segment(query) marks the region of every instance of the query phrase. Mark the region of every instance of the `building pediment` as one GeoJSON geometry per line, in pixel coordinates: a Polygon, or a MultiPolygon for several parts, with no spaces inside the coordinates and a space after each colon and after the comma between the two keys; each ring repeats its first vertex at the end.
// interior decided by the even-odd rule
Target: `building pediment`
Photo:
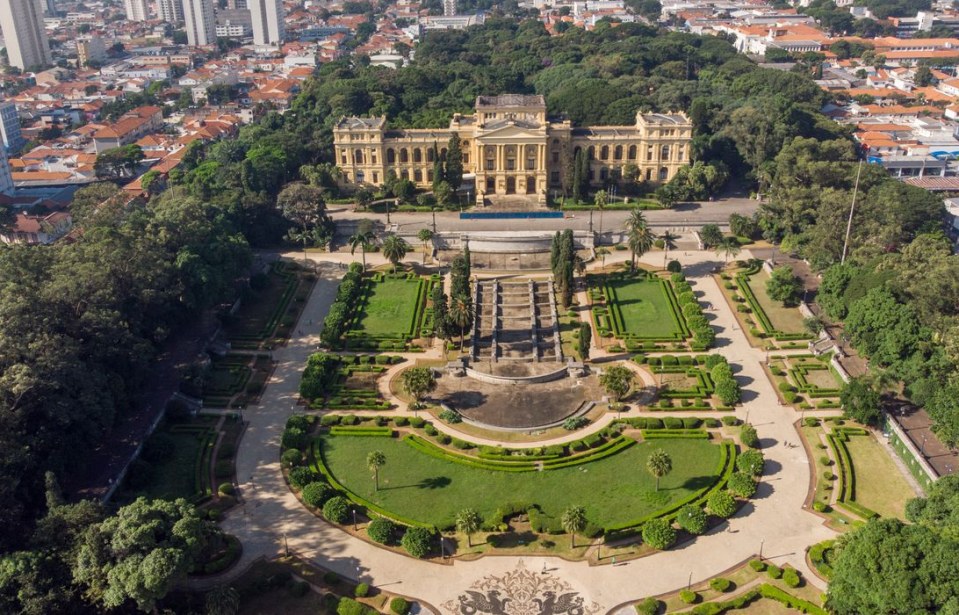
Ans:
{"type": "Polygon", "coordinates": [[[476,139],[482,143],[494,143],[502,141],[529,139],[534,140],[542,140],[546,135],[545,126],[537,129],[524,127],[514,124],[512,124],[490,130],[479,129],[476,135],[476,139]]]}

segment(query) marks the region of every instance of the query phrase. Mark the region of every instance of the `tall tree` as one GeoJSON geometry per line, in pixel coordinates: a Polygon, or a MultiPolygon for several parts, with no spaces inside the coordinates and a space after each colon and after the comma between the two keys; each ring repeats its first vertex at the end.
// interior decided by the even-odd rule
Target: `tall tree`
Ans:
{"type": "Polygon", "coordinates": [[[724,257],[724,261],[727,265],[730,258],[735,258],[740,253],[741,249],[740,245],[736,237],[724,237],[723,239],[717,247],[717,254],[722,254],[724,257]]]}
{"type": "Polygon", "coordinates": [[[389,234],[384,239],[382,243],[382,250],[383,256],[387,258],[391,263],[395,273],[399,263],[406,255],[410,249],[409,244],[402,238],[394,234],[389,234]]]}
{"type": "Polygon", "coordinates": [[[404,391],[409,395],[418,403],[424,395],[435,390],[437,383],[432,369],[427,367],[413,367],[404,371],[402,375],[402,386],[404,391]]]}
{"type": "Polygon", "coordinates": [[[449,308],[449,315],[450,321],[460,329],[461,339],[460,351],[462,352],[465,347],[465,331],[472,326],[474,315],[472,300],[468,295],[464,296],[460,295],[453,298],[449,308]]]}
{"type": "Polygon", "coordinates": [[[367,456],[367,466],[373,474],[375,492],[378,491],[378,477],[380,469],[386,464],[386,455],[382,452],[377,450],[375,451],[370,451],[367,456]]]}
{"type": "Polygon", "coordinates": [[[433,238],[433,233],[429,228],[424,228],[419,230],[417,234],[417,238],[422,242],[423,246],[423,263],[425,264],[426,257],[428,249],[428,245],[433,238]]]}
{"type": "Polygon", "coordinates": [[[362,226],[358,226],[357,230],[349,237],[348,242],[351,248],[351,254],[355,254],[355,250],[359,247],[361,249],[363,270],[366,271],[366,261],[365,259],[366,251],[374,246],[376,242],[376,235],[371,228],[362,228],[362,226]]]}
{"type": "Polygon", "coordinates": [[[458,133],[454,132],[449,140],[445,168],[445,181],[456,191],[462,183],[464,170],[463,163],[463,156],[461,140],[458,133]]]}
{"type": "MultiPolygon", "coordinates": [[[[645,219],[641,218],[633,224],[634,220],[631,217],[629,228],[627,241],[631,254],[631,258],[630,265],[631,269],[635,269],[635,262],[637,257],[641,257],[651,249],[655,242],[655,235],[646,223],[645,219]]],[[[633,216],[643,216],[639,210],[633,212],[633,216]]]]}
{"type": "Polygon", "coordinates": [[[561,519],[561,523],[565,531],[569,533],[571,537],[571,548],[575,548],[575,540],[576,534],[580,533],[585,530],[587,523],[585,508],[581,506],[571,506],[564,510],[561,519]]]}
{"type": "Polygon", "coordinates": [[[647,459],[646,467],[648,471],[656,480],[656,491],[658,491],[661,478],[669,474],[672,470],[672,460],[668,453],[660,448],[650,453],[647,459]]]}
{"type": "Polygon", "coordinates": [[[482,519],[478,513],[472,508],[466,508],[457,513],[456,520],[456,526],[458,531],[467,535],[468,543],[468,548],[472,547],[471,539],[472,535],[478,531],[482,524],[482,519]]]}
{"type": "Polygon", "coordinates": [[[291,222],[296,226],[287,234],[291,240],[302,242],[305,251],[308,243],[319,246],[325,245],[332,235],[332,223],[326,213],[322,190],[308,184],[300,183],[294,183],[289,185],[280,192],[277,198],[277,207],[281,210],[283,217],[291,222]]]}
{"type": "Polygon", "coordinates": [[[204,599],[205,615],[235,615],[239,611],[240,603],[240,596],[236,589],[230,586],[224,585],[219,585],[208,591],[204,599]]]}
{"type": "Polygon", "coordinates": [[[118,608],[130,599],[143,611],[154,611],[157,602],[192,570],[197,558],[217,532],[216,527],[204,520],[194,506],[182,498],[175,501],[156,500],[150,501],[142,497],[119,510],[117,514],[89,528],[81,540],[74,571],[74,580],[87,588],[87,594],[107,608],[118,608]]]}

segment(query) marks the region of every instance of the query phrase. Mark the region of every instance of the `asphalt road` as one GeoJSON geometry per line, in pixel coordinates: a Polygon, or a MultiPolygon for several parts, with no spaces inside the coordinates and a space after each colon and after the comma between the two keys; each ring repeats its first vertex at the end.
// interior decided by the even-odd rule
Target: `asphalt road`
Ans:
{"type": "MultiPolygon", "coordinates": [[[[737,213],[748,216],[759,209],[759,201],[745,198],[730,198],[712,202],[690,203],[680,205],[671,210],[647,210],[645,214],[650,226],[665,229],[697,229],[706,224],[727,225],[730,214],[737,213]]],[[[588,230],[590,222],[590,211],[569,212],[565,219],[460,220],[458,212],[436,212],[436,227],[438,231],[513,231],[517,230],[546,231],[567,229],[588,230]]],[[[394,231],[402,233],[413,233],[419,229],[432,224],[431,213],[392,213],[389,218],[394,231]]],[[[329,211],[335,221],[348,223],[357,219],[368,218],[386,224],[386,214],[358,213],[343,209],[338,210],[334,205],[329,211]]],[[[604,211],[602,217],[602,228],[606,230],[622,229],[629,215],[629,211],[604,211]]],[[[599,212],[593,212],[593,230],[599,230],[600,219],[599,212]]]]}

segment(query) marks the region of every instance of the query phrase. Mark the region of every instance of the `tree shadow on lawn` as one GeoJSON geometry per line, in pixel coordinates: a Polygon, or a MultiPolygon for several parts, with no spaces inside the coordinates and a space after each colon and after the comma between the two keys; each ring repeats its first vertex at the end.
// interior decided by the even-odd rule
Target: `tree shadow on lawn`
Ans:
{"type": "Polygon", "coordinates": [[[425,478],[417,483],[404,485],[386,486],[380,486],[379,490],[382,491],[404,489],[413,488],[434,490],[444,488],[450,485],[452,481],[449,477],[443,476],[425,478]]]}
{"type": "Polygon", "coordinates": [[[531,531],[523,531],[521,532],[508,532],[497,534],[492,534],[488,536],[487,540],[494,548],[513,548],[518,546],[531,544],[538,539],[538,535],[531,531]]]}
{"type": "Polygon", "coordinates": [[[696,491],[708,488],[715,482],[716,478],[715,476],[708,475],[706,476],[702,476],[690,477],[681,485],[672,489],[684,489],[692,491],[696,491]]]}

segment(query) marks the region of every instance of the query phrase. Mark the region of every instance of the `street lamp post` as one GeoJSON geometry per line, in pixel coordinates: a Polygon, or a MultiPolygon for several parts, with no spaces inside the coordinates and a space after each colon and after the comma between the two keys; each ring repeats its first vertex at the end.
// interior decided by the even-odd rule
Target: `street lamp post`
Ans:
{"type": "Polygon", "coordinates": [[[288,558],[289,554],[289,550],[286,533],[283,534],[284,547],[285,553],[288,558]]]}
{"type": "Polygon", "coordinates": [[[435,207],[435,206],[431,205],[432,223],[432,231],[435,236],[436,230],[435,207]]]}
{"type": "Polygon", "coordinates": [[[921,453],[924,458],[925,454],[924,450],[926,443],[927,439],[927,435],[924,434],[923,436],[921,448],[921,453]]]}
{"type": "Polygon", "coordinates": [[[352,507],[353,527],[354,532],[358,531],[357,530],[356,509],[352,507]]]}
{"type": "Polygon", "coordinates": [[[760,562],[763,558],[763,553],[764,543],[764,539],[761,539],[761,543],[760,547],[759,556],[760,562]]]}

